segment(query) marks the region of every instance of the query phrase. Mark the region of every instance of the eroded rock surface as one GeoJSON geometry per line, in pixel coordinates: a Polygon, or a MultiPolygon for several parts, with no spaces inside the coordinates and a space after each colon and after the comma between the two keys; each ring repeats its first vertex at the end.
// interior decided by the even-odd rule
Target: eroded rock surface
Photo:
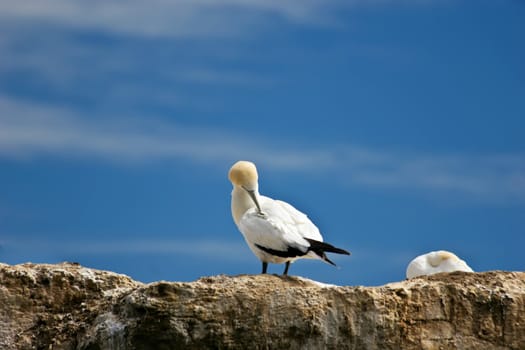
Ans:
{"type": "Polygon", "coordinates": [[[0,349],[243,349],[525,349],[525,273],[496,271],[481,273],[460,273],[442,274],[389,284],[379,287],[340,287],[320,284],[303,278],[263,275],[219,276],[202,278],[194,283],[157,282],[146,285],[132,280],[126,276],[65,263],[56,265],[25,264],[13,266],[0,264],[0,349]]]}

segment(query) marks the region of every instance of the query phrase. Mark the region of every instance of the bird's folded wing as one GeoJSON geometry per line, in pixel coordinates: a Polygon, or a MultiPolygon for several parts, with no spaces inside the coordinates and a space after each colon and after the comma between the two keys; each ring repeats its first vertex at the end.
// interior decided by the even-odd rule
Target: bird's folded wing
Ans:
{"type": "Polygon", "coordinates": [[[256,209],[250,209],[244,214],[239,223],[239,228],[250,242],[257,245],[274,250],[282,251],[286,251],[291,247],[297,249],[306,253],[310,245],[297,231],[297,227],[286,222],[279,216],[271,215],[271,212],[266,212],[262,215],[258,213],[256,209]]]}
{"type": "Polygon", "coordinates": [[[301,236],[319,241],[323,241],[322,235],[317,227],[308,217],[307,215],[298,210],[294,207],[288,203],[283,201],[277,200],[273,200],[275,206],[279,207],[280,209],[288,215],[289,219],[297,228],[298,232],[301,236]]]}

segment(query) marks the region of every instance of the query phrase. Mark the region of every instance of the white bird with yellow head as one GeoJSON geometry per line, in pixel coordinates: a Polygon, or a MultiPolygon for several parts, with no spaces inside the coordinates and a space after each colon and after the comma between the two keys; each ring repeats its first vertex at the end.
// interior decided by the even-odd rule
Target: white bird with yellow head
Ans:
{"type": "Polygon", "coordinates": [[[258,173],[254,163],[247,161],[238,161],[231,168],[229,172],[229,178],[233,186],[231,208],[234,221],[244,237],[250,249],[262,261],[262,274],[267,272],[268,263],[286,264],[283,275],[287,275],[290,263],[301,258],[314,258],[322,260],[330,264],[335,265],[324,253],[329,252],[350,255],[348,251],[333,246],[323,242],[323,238],[319,230],[309,219],[306,215],[285,202],[260,195],[258,185],[258,173]]]}
{"type": "Polygon", "coordinates": [[[411,278],[425,275],[429,275],[442,272],[452,272],[456,271],[473,272],[473,271],[467,264],[467,263],[454,254],[448,251],[441,250],[439,251],[433,251],[419,256],[412,260],[409,264],[406,271],[406,277],[410,279],[411,278]]]}

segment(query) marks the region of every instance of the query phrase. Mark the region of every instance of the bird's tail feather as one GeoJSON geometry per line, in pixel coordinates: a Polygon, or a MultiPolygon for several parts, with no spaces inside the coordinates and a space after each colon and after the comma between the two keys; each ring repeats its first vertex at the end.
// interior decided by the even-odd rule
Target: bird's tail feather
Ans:
{"type": "Polygon", "coordinates": [[[315,240],[307,238],[304,238],[311,244],[309,249],[315,253],[325,261],[330,264],[336,266],[331,260],[329,260],[325,253],[326,252],[336,253],[339,254],[350,255],[351,253],[343,249],[334,246],[328,243],[315,240]]]}

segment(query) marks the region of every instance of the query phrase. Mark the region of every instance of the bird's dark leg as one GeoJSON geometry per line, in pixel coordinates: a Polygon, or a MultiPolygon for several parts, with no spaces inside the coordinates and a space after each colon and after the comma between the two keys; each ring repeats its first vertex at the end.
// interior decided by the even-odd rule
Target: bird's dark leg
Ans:
{"type": "Polygon", "coordinates": [[[283,275],[287,275],[290,264],[290,261],[287,261],[285,265],[285,271],[284,269],[283,275]]]}
{"type": "Polygon", "coordinates": [[[267,272],[268,263],[266,262],[262,262],[262,274],[266,274],[267,272]]]}

